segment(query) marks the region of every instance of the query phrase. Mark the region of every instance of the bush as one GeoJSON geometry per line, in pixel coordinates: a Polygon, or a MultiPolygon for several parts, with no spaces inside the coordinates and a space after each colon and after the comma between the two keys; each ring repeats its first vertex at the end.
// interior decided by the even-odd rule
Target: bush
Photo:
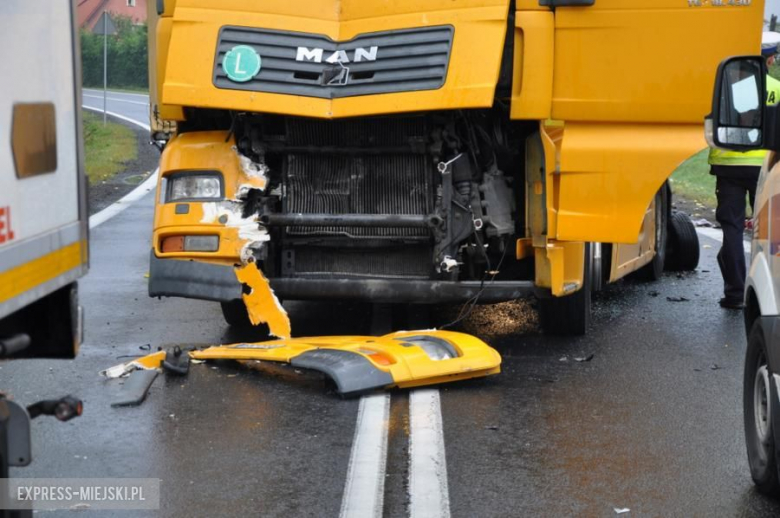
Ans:
{"type": "MultiPolygon", "coordinates": [[[[107,81],[109,87],[117,88],[148,89],[147,24],[134,25],[129,17],[116,16],[112,18],[118,32],[114,35],[108,36],[107,47],[108,74],[107,81]]],[[[103,87],[103,56],[104,36],[82,29],[80,34],[81,44],[83,85],[87,87],[103,87]]]]}

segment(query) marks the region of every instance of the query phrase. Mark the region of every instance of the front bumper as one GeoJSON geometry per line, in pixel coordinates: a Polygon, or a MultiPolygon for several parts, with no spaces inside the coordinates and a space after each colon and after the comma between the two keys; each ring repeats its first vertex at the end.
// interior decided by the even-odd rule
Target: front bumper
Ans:
{"type": "MultiPolygon", "coordinates": [[[[360,300],[378,303],[428,303],[465,302],[483,291],[479,297],[480,302],[491,303],[517,299],[533,294],[534,286],[533,281],[503,281],[485,282],[483,287],[479,281],[454,281],[383,279],[343,279],[270,278],[270,284],[276,296],[282,300],[360,300]]],[[[170,296],[217,301],[229,301],[242,298],[242,288],[232,267],[193,261],[157,258],[152,250],[150,262],[149,295],[153,297],[170,296]]]]}

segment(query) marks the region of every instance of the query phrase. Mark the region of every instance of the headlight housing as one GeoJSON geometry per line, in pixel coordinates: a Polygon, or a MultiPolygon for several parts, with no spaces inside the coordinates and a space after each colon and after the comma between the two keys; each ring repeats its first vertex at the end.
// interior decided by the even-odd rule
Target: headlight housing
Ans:
{"type": "Polygon", "coordinates": [[[222,175],[218,172],[214,171],[199,171],[197,172],[181,172],[168,176],[167,181],[167,187],[166,202],[195,201],[205,201],[220,200],[224,198],[222,175]]]}

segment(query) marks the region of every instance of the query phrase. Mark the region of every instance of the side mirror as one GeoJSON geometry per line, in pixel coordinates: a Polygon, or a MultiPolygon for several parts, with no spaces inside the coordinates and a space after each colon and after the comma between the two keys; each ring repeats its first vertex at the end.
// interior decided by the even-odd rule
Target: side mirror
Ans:
{"type": "Polygon", "coordinates": [[[767,67],[761,56],[749,56],[725,59],[719,66],[716,78],[711,120],[712,128],[712,143],[716,147],[740,151],[745,151],[766,148],[767,126],[767,111],[765,101],[767,67]]]}

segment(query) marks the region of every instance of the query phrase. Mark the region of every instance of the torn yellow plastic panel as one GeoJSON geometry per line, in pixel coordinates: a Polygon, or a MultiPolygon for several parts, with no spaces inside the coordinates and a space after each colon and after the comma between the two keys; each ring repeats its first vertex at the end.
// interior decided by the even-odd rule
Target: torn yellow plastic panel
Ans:
{"type": "Polygon", "coordinates": [[[271,289],[269,282],[257,267],[256,263],[252,262],[245,266],[234,269],[239,282],[248,286],[251,291],[243,294],[243,299],[246,306],[251,323],[256,326],[262,323],[268,323],[270,334],[278,338],[289,339],[291,335],[291,325],[288,315],[271,289]]]}
{"type": "Polygon", "coordinates": [[[117,378],[128,374],[137,369],[160,369],[164,360],[166,355],[166,351],[160,351],[135,359],[131,361],[116,365],[100,372],[101,375],[110,378],[117,378]]]}
{"type": "Polygon", "coordinates": [[[334,380],[340,393],[345,395],[356,394],[380,388],[424,386],[500,373],[501,358],[498,352],[476,337],[462,333],[435,331],[405,331],[379,337],[359,336],[314,337],[279,340],[256,343],[241,343],[210,348],[191,352],[190,357],[201,360],[220,359],[245,360],[260,360],[289,363],[294,366],[323,372],[334,380]]]}

